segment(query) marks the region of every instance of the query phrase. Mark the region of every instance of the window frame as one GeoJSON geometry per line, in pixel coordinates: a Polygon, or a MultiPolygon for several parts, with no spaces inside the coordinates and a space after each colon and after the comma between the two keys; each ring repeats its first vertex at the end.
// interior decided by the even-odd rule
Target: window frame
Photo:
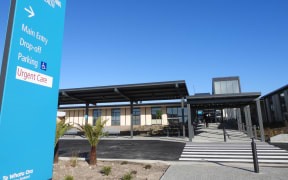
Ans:
{"type": "Polygon", "coordinates": [[[133,114],[132,118],[133,122],[133,125],[141,125],[141,109],[139,108],[133,108],[133,114]]]}
{"type": "Polygon", "coordinates": [[[120,126],[120,123],[121,111],[118,107],[117,109],[111,109],[111,126],[120,126]],[[113,111],[117,111],[118,112],[113,112],[113,111]],[[116,115],[118,116],[115,116],[116,115]]]}
{"type": "Polygon", "coordinates": [[[95,126],[96,126],[96,123],[98,119],[102,117],[102,109],[93,109],[92,116],[93,116],[93,120],[92,125],[95,126]],[[95,115],[95,111],[97,115],[97,119],[94,115],[95,115]],[[100,117],[99,115],[100,113],[100,117]]]}
{"type": "Polygon", "coordinates": [[[151,107],[151,124],[154,125],[162,125],[162,117],[161,115],[160,119],[153,118],[158,114],[156,114],[157,110],[161,110],[159,111],[163,112],[162,109],[162,107],[151,107]],[[153,110],[153,109],[158,109],[154,111],[153,110]],[[152,113],[155,112],[155,114],[152,113]]]}

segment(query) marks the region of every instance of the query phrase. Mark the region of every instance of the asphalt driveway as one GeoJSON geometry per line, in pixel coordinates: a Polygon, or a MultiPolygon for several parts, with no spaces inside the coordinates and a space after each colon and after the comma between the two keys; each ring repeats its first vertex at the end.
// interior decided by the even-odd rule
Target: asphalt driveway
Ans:
{"type": "MultiPolygon", "coordinates": [[[[130,159],[153,160],[174,161],[178,161],[181,154],[186,143],[165,141],[153,140],[101,140],[97,147],[97,158],[120,159],[130,159]]],[[[86,140],[59,140],[59,157],[70,157],[77,153],[80,158],[81,157],[89,158],[90,146],[89,142],[86,140]]]]}

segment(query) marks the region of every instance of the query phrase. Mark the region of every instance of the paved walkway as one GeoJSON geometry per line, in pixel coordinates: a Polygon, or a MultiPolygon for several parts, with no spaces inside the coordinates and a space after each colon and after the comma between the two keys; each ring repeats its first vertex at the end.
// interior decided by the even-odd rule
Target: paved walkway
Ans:
{"type": "Polygon", "coordinates": [[[219,164],[189,164],[183,165],[179,164],[171,165],[166,172],[162,177],[161,180],[173,180],[177,179],[178,180],[251,180],[287,180],[288,172],[288,168],[280,168],[260,167],[260,173],[258,174],[253,172],[253,168],[251,166],[229,165],[222,164],[218,163],[219,164]]]}

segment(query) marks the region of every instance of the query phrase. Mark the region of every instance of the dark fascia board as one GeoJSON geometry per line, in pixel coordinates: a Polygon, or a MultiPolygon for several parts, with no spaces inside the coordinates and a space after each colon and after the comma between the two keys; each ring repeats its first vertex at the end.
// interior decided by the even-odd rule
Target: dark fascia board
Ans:
{"type": "MultiPolygon", "coordinates": [[[[179,107],[181,106],[181,102],[177,103],[178,102],[167,102],[169,103],[165,102],[167,103],[151,103],[139,104],[135,104],[132,106],[137,107],[141,106],[140,107],[159,106],[170,106],[168,107],[175,106],[179,106],[179,107]]],[[[109,108],[126,107],[130,107],[130,104],[121,104],[119,105],[111,105],[95,106],[89,106],[89,108],[109,108]]],[[[60,110],[73,109],[83,109],[81,108],[85,109],[85,106],[68,106],[66,107],[61,107],[57,108],[60,110]]],[[[186,103],[185,104],[186,106],[186,103]]]]}
{"type": "Polygon", "coordinates": [[[269,96],[276,94],[282,91],[287,89],[288,91],[288,84],[284,86],[269,93],[261,97],[262,99],[263,97],[263,99],[268,97],[269,96]]]}
{"type": "Polygon", "coordinates": [[[207,96],[190,96],[186,97],[187,101],[191,100],[208,99],[220,99],[237,98],[253,97],[257,98],[261,96],[261,92],[252,92],[248,93],[244,93],[230,94],[214,94],[209,96],[205,95],[207,96]]]}
{"type": "Polygon", "coordinates": [[[238,76],[231,76],[229,77],[220,77],[212,78],[213,83],[215,81],[223,81],[236,80],[240,80],[240,77],[238,76]]]}
{"type": "Polygon", "coordinates": [[[187,94],[189,95],[185,80],[180,80],[178,81],[169,81],[161,82],[145,83],[133,84],[117,85],[105,86],[91,87],[79,88],[61,89],[58,91],[60,92],[64,91],[65,92],[85,91],[94,90],[100,90],[111,89],[120,88],[118,89],[124,88],[128,88],[150,86],[168,85],[179,84],[184,84],[186,89],[187,89],[187,94]]]}

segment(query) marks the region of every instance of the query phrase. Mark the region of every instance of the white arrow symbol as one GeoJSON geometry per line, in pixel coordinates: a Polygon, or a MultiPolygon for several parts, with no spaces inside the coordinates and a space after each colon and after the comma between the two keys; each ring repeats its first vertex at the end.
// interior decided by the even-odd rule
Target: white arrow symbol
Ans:
{"type": "Polygon", "coordinates": [[[30,18],[34,16],[35,14],[31,6],[29,6],[30,10],[29,10],[26,8],[23,9],[29,13],[31,14],[28,16],[30,18]]]}

